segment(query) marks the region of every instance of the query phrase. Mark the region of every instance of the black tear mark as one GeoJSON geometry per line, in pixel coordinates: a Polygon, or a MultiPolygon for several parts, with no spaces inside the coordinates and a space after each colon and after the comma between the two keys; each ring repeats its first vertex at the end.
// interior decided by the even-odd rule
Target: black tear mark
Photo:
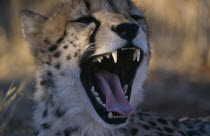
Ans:
{"type": "MultiPolygon", "coordinates": [[[[94,22],[96,26],[92,34],[93,35],[90,35],[89,41],[90,47],[88,48],[91,48],[95,46],[95,38],[98,30],[101,24],[100,21],[99,21],[94,18],[93,17],[93,22],[94,22]]],[[[94,50],[87,50],[89,51],[85,52],[86,53],[82,55],[83,57],[81,59],[80,64],[80,68],[82,63],[83,65],[83,61],[84,63],[91,55],[92,54],[96,51],[94,50]]]]}
{"type": "Polygon", "coordinates": [[[65,30],[63,36],[56,41],[57,44],[60,44],[64,39],[67,33],[66,32],[65,30]]]}

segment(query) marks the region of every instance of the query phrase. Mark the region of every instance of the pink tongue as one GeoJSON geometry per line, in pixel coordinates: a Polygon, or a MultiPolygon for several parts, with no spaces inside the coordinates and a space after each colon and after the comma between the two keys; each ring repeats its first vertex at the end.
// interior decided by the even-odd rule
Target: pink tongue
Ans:
{"type": "Polygon", "coordinates": [[[121,85],[118,75],[116,74],[105,71],[101,71],[95,74],[97,80],[96,80],[99,86],[99,87],[104,95],[106,99],[106,110],[109,112],[115,112],[119,114],[127,117],[128,116],[133,113],[134,110],[130,105],[127,99],[126,98],[122,88],[121,85]]]}

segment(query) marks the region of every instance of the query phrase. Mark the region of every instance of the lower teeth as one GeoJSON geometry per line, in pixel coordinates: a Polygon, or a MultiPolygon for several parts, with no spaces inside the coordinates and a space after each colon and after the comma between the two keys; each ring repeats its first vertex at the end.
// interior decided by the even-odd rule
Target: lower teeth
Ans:
{"type": "Polygon", "coordinates": [[[113,119],[122,119],[127,117],[121,116],[114,116],[112,112],[109,112],[108,115],[109,118],[111,119],[115,118],[113,119]]]}

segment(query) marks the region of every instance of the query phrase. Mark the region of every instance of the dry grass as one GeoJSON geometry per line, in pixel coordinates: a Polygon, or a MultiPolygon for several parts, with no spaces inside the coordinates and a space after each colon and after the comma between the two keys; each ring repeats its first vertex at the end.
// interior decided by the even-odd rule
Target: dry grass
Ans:
{"type": "Polygon", "coordinates": [[[6,93],[3,92],[5,91],[0,90],[0,118],[1,122],[0,129],[0,133],[2,133],[7,126],[10,120],[13,115],[14,111],[16,110],[16,106],[18,102],[21,98],[21,96],[23,93],[23,91],[26,85],[26,81],[24,81],[24,83],[23,81],[19,87],[12,86],[14,85],[12,83],[10,87],[6,93]]]}

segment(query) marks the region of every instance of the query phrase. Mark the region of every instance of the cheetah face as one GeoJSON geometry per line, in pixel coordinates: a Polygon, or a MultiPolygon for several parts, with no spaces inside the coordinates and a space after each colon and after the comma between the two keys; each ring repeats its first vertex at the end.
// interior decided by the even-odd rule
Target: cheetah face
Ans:
{"type": "Polygon", "coordinates": [[[49,71],[53,72],[52,81],[56,81],[53,88],[57,99],[59,99],[59,104],[65,103],[70,110],[76,109],[78,115],[82,118],[90,114],[96,121],[109,126],[124,124],[128,118],[135,110],[136,105],[142,100],[142,88],[147,72],[150,55],[148,37],[148,31],[145,19],[142,13],[133,3],[127,4],[127,0],[121,0],[125,3],[120,8],[117,4],[114,9],[112,5],[104,3],[100,0],[98,5],[96,4],[90,9],[86,9],[86,4],[71,5],[66,5],[61,9],[48,18],[31,12],[27,12],[23,15],[22,20],[23,31],[26,39],[31,46],[32,52],[42,70],[41,75],[45,78],[50,75],[49,71]],[[60,90],[60,92],[55,91],[60,90]]]}

